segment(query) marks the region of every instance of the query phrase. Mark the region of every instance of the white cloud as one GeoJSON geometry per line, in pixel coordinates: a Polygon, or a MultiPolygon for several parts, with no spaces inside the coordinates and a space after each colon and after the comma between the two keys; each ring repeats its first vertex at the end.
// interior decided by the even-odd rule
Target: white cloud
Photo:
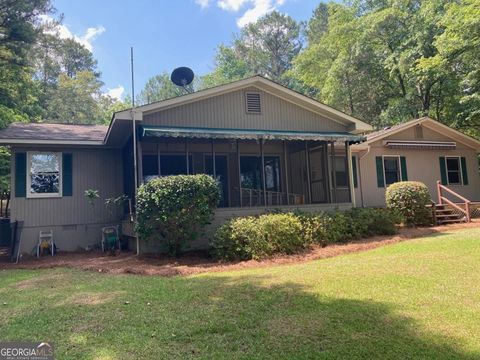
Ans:
{"type": "Polygon", "coordinates": [[[222,9],[228,11],[236,12],[246,3],[250,2],[252,0],[218,0],[217,5],[222,9]]]}
{"type": "Polygon", "coordinates": [[[202,9],[207,8],[210,4],[210,0],[195,0],[195,3],[201,7],[202,9]]]}
{"type": "MultiPolygon", "coordinates": [[[[238,19],[237,17],[237,24],[240,28],[259,19],[259,18],[276,9],[283,4],[286,0],[217,0],[217,6],[223,10],[235,13],[244,9],[248,4],[248,7],[238,19]]],[[[203,8],[207,7],[210,4],[211,0],[195,0],[195,2],[203,8]]]]}
{"type": "MultiPolygon", "coordinates": [[[[105,27],[101,26],[87,28],[83,35],[73,34],[67,26],[63,24],[59,24],[46,32],[53,33],[58,33],[59,37],[63,39],[70,38],[75,40],[84,46],[90,51],[94,50],[92,44],[95,39],[106,30],[105,27]]],[[[42,23],[51,23],[55,20],[53,18],[47,15],[41,15],[40,18],[42,23]]]]}
{"type": "Polygon", "coordinates": [[[119,86],[107,90],[106,95],[107,95],[115,99],[120,100],[122,99],[122,96],[125,91],[125,89],[123,86],[119,85],[119,86]]]}

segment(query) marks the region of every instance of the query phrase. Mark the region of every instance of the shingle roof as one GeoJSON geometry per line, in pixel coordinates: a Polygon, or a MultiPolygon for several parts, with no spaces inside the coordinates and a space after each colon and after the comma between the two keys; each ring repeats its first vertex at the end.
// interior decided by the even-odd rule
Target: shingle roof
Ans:
{"type": "Polygon", "coordinates": [[[7,128],[0,130],[0,139],[36,140],[51,140],[74,141],[96,141],[103,142],[109,126],[99,125],[82,125],[64,124],[42,123],[12,123],[7,128]]]}

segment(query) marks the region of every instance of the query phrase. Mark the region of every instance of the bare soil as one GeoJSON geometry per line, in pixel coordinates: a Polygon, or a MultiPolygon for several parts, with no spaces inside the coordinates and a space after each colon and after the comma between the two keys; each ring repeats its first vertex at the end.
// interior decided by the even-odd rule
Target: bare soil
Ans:
{"type": "Polygon", "coordinates": [[[378,236],[342,244],[336,244],[325,247],[315,246],[300,254],[276,256],[271,258],[259,261],[254,260],[238,262],[217,262],[208,257],[208,254],[199,252],[193,253],[188,253],[177,259],[173,259],[164,255],[152,256],[137,256],[131,252],[124,252],[114,255],[106,255],[100,252],[83,252],[61,253],[54,256],[44,256],[39,259],[31,256],[23,256],[18,264],[6,263],[0,263],[0,269],[41,269],[59,267],[69,267],[92,271],[114,273],[127,273],[143,275],[154,275],[170,277],[179,275],[183,276],[205,272],[231,271],[249,268],[267,267],[273,265],[290,264],[332,257],[348,253],[364,251],[414,238],[422,237],[435,233],[445,233],[468,228],[480,228],[480,220],[470,223],[456,224],[424,228],[401,228],[399,234],[392,236],[378,236]]]}

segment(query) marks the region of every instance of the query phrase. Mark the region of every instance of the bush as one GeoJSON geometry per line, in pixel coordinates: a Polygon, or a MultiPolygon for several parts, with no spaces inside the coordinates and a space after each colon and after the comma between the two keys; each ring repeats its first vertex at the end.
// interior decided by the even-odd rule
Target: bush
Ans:
{"type": "Polygon", "coordinates": [[[353,209],[346,212],[322,213],[285,213],[267,214],[256,217],[235,218],[218,228],[211,244],[212,256],[227,260],[237,260],[260,259],[278,253],[291,254],[299,251],[314,243],[323,246],[333,243],[342,242],[374,235],[389,235],[397,232],[398,215],[387,209],[353,209]]]}
{"type": "Polygon", "coordinates": [[[386,203],[388,208],[398,212],[407,226],[428,225],[431,221],[430,211],[425,207],[431,203],[431,197],[428,189],[426,185],[420,182],[406,181],[392,184],[386,189],[386,203]]]}
{"type": "Polygon", "coordinates": [[[220,188],[213,178],[207,175],[178,175],[155,179],[143,185],[138,189],[137,200],[137,216],[135,228],[139,236],[144,240],[165,241],[170,254],[176,256],[187,242],[193,240],[199,236],[207,224],[211,221],[214,211],[220,201],[220,188]]]}
{"type": "Polygon", "coordinates": [[[302,225],[299,219],[292,214],[267,214],[257,217],[249,216],[251,217],[236,218],[231,220],[217,229],[211,245],[212,249],[212,256],[228,260],[237,260],[260,259],[277,253],[292,254],[304,248],[304,241],[302,237],[302,225]]]}

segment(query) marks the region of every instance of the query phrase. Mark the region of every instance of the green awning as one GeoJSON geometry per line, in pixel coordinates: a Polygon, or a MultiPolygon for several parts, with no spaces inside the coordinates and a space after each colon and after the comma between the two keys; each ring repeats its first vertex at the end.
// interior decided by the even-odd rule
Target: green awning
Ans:
{"type": "Polygon", "coordinates": [[[302,140],[354,142],[360,142],[365,141],[365,136],[351,134],[347,132],[312,132],[272,130],[248,129],[233,129],[211,128],[179,127],[170,127],[141,125],[141,138],[164,137],[183,138],[218,139],[229,139],[252,140],[264,139],[269,140],[302,140]]]}

